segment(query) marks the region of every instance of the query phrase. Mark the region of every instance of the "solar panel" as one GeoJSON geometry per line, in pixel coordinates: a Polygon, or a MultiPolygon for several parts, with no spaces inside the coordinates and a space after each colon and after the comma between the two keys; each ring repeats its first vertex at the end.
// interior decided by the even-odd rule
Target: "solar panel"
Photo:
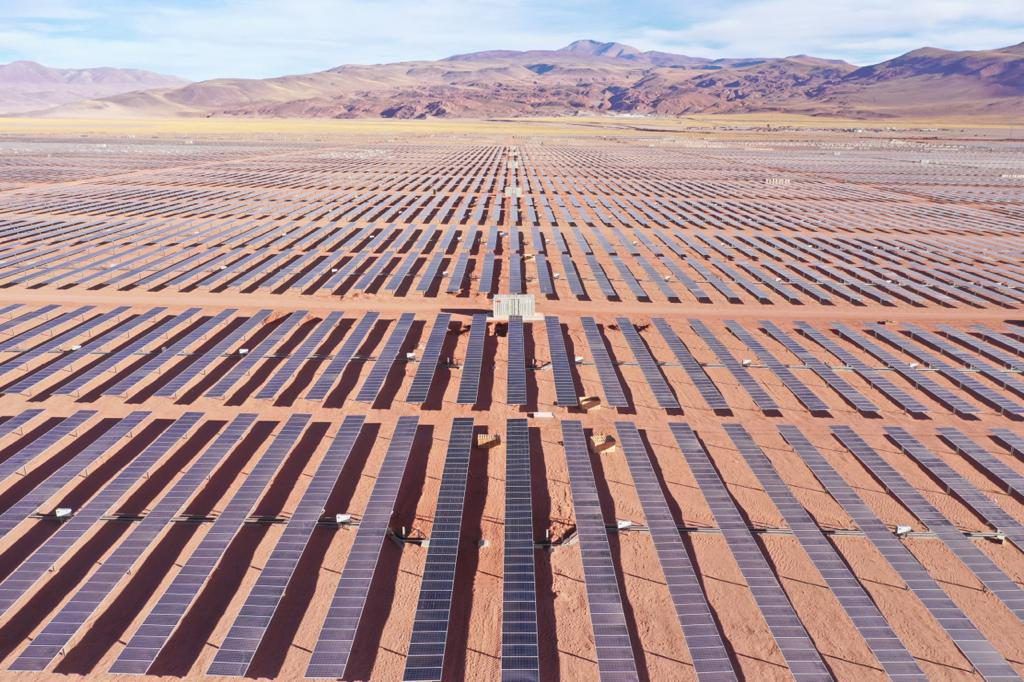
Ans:
{"type": "Polygon", "coordinates": [[[509,316],[507,333],[508,349],[506,403],[510,405],[523,405],[527,403],[526,366],[523,319],[519,316],[509,316]]]}
{"type": "Polygon", "coordinates": [[[767,334],[785,347],[806,366],[812,370],[849,404],[863,414],[878,414],[878,409],[876,405],[851,386],[830,367],[819,360],[773,323],[763,319],[758,324],[767,334]]]}
{"type": "Polygon", "coordinates": [[[370,371],[356,398],[357,401],[371,403],[375,401],[405,342],[409,331],[415,319],[415,313],[403,313],[397,322],[393,331],[370,371]]]}
{"type": "Polygon", "coordinates": [[[531,457],[527,419],[507,419],[506,424],[504,555],[501,665],[503,682],[539,682],[539,667],[536,588],[531,483],[531,457]]]}
{"type": "Polygon", "coordinates": [[[309,414],[293,414],[251,470],[237,491],[213,523],[201,542],[192,553],[110,668],[110,673],[143,674],[147,672],[215,569],[240,528],[251,513],[263,491],[288,454],[299,440],[310,418],[309,414]]]}
{"type": "Polygon", "coordinates": [[[271,554],[264,564],[259,576],[238,613],[207,671],[208,675],[243,676],[256,652],[265,638],[267,629],[301,558],[303,552],[320,518],[364,424],[365,416],[351,415],[345,418],[286,525],[271,554]]]}
{"type": "Polygon", "coordinates": [[[908,455],[992,526],[1001,531],[1019,548],[1024,547],[1024,525],[1012,517],[962,477],[943,460],[934,454],[902,428],[889,426],[885,428],[886,434],[908,455]]]}
{"type": "Polygon", "coordinates": [[[613,407],[629,407],[630,405],[601,333],[596,323],[592,317],[583,317],[581,319],[589,348],[597,368],[598,374],[604,390],[606,403],[613,407]]]}
{"type": "Polygon", "coordinates": [[[250,317],[243,323],[221,338],[216,343],[194,359],[190,358],[188,366],[178,372],[172,379],[163,385],[156,391],[155,395],[163,397],[177,396],[178,391],[206,369],[207,365],[215,359],[223,356],[232,346],[265,321],[271,314],[271,310],[261,310],[250,317]]]}
{"type": "Polygon", "coordinates": [[[698,680],[733,680],[737,679],[725,644],[694,568],[651,462],[649,453],[635,425],[627,421],[618,421],[616,427],[623,454],[629,467],[648,527],[690,654],[698,680]]]}
{"type": "Polygon", "coordinates": [[[581,421],[564,420],[561,425],[577,533],[582,561],[589,609],[594,636],[598,669],[603,680],[638,680],[629,631],[619,591],[618,581],[602,513],[586,438],[581,421]]]}
{"type": "Polygon", "coordinates": [[[1018,457],[1024,458],[1024,437],[1011,430],[1002,428],[998,428],[993,430],[991,435],[999,444],[1018,457]]]}
{"type": "Polygon", "coordinates": [[[1007,576],[951,522],[933,506],[847,425],[832,426],[832,433],[886,488],[898,500],[944,542],[947,546],[977,577],[995,595],[1020,619],[1024,620],[1024,592],[1011,578],[1007,576]]]}
{"type": "Polygon", "coordinates": [[[565,344],[559,319],[552,315],[545,315],[545,325],[551,363],[554,377],[556,396],[556,404],[567,407],[578,405],[578,398],[570,362],[565,344]]]}
{"type": "Polygon", "coordinates": [[[917,360],[924,363],[950,381],[965,390],[976,398],[1006,415],[1017,417],[1024,417],[1024,406],[979,381],[969,374],[959,371],[932,354],[905,343],[902,337],[878,324],[869,324],[866,328],[871,333],[906,353],[917,360]]]}
{"type": "Polygon", "coordinates": [[[657,362],[652,355],[631,321],[624,317],[617,317],[616,321],[641,369],[648,384],[659,406],[665,409],[680,409],[679,403],[664,376],[657,362]]]}
{"type": "Polygon", "coordinates": [[[975,442],[953,427],[939,427],[937,432],[953,449],[984,470],[986,474],[1000,482],[1007,490],[1019,496],[1024,498],[1024,476],[989,453],[975,442]]]}
{"type": "Polygon", "coordinates": [[[725,346],[710,330],[702,321],[690,319],[689,323],[691,327],[712,351],[718,359],[740,384],[758,407],[766,414],[778,413],[779,407],[768,393],[732,355],[725,346]]]}
{"type": "Polygon", "coordinates": [[[735,321],[727,320],[724,325],[733,335],[757,355],[760,359],[782,382],[806,409],[815,415],[829,415],[829,407],[821,398],[808,387],[796,378],[786,365],[781,362],[772,354],[751,334],[735,321]]]}
{"type": "Polygon", "coordinates": [[[766,558],[763,550],[747,526],[746,522],[696,435],[686,423],[671,423],[670,428],[733,555],[769,628],[795,679],[820,681],[831,677],[806,630],[766,558]]]}
{"type": "MultiPolygon", "coordinates": [[[[21,343],[37,336],[44,331],[50,331],[67,322],[90,311],[94,306],[82,306],[68,312],[62,313],[36,326],[1,341],[0,342],[0,351],[10,351],[18,348],[21,343]]],[[[37,311],[37,314],[32,316],[34,318],[42,311],[37,311]]]]}
{"type": "Polygon", "coordinates": [[[730,411],[729,405],[717,387],[701,365],[667,322],[661,318],[653,318],[653,323],[702,397],[711,409],[717,412],[726,413],[730,411]]]}
{"type": "MultiPolygon", "coordinates": [[[[136,411],[123,418],[52,473],[48,477],[0,514],[0,537],[5,537],[17,526],[44,503],[60,491],[90,465],[101,457],[121,439],[131,435],[131,431],[147,418],[150,412],[136,411]]],[[[34,444],[44,440],[40,438],[34,444]]]]}
{"type": "Polygon", "coordinates": [[[641,301],[649,301],[650,298],[646,291],[619,256],[611,256],[611,259],[623,280],[626,281],[627,285],[634,297],[641,301]]]}
{"type": "Polygon", "coordinates": [[[905,391],[893,384],[884,376],[884,372],[870,367],[864,363],[855,355],[844,348],[833,340],[804,322],[797,322],[793,325],[799,332],[825,349],[855,371],[870,385],[899,407],[912,416],[922,418],[927,415],[927,408],[905,391]]]}
{"type": "Polygon", "coordinates": [[[539,253],[535,255],[534,261],[538,280],[538,285],[542,294],[546,296],[551,296],[555,295],[555,289],[549,264],[546,255],[539,253]]]}
{"type": "Polygon", "coordinates": [[[843,338],[852,343],[885,364],[917,388],[959,416],[975,416],[980,414],[980,410],[949,389],[938,384],[922,372],[912,371],[907,363],[901,361],[868,340],[853,330],[843,325],[836,325],[832,328],[843,338]]]}
{"type": "Polygon", "coordinates": [[[184,414],[165,430],[113,478],[107,485],[84,504],[24,561],[8,574],[0,584],[0,615],[6,613],[16,601],[22,598],[39,579],[53,569],[56,564],[81,537],[105,514],[112,512],[116,503],[143,478],[152,466],[169,452],[171,448],[181,441],[203,414],[195,412],[184,414]]]}
{"type": "Polygon", "coordinates": [[[366,313],[345,340],[342,346],[333,357],[319,378],[305,395],[306,400],[322,400],[328,395],[340,378],[348,364],[365,341],[367,335],[376,322],[379,315],[375,310],[366,313]]]}
{"type": "Polygon", "coordinates": [[[431,258],[422,275],[417,285],[416,290],[421,293],[429,290],[437,279],[442,262],[446,256],[445,251],[442,249],[436,252],[431,258]]]}
{"type": "Polygon", "coordinates": [[[415,403],[422,403],[426,401],[430,391],[448,331],[451,317],[450,313],[440,313],[436,317],[411,385],[405,401],[415,403]]]}
{"type": "Polygon", "coordinates": [[[241,414],[233,420],[219,437],[192,465],[138,524],[133,524],[126,533],[120,544],[100,565],[57,614],[29,644],[10,667],[16,670],[42,671],[68,644],[85,623],[126,577],[155,538],[167,529],[167,525],[206,480],[211,472],[238,442],[256,419],[255,414],[241,414]]]}
{"type": "Polygon", "coordinates": [[[315,353],[329,333],[334,330],[344,315],[339,311],[331,311],[313,330],[310,334],[288,358],[261,389],[256,396],[259,399],[270,399],[277,395],[284,385],[294,379],[300,368],[315,353]]]}
{"type": "Polygon", "coordinates": [[[483,359],[484,347],[487,331],[487,314],[475,314],[472,320],[466,357],[462,368],[462,372],[457,399],[457,404],[474,404],[478,401],[481,376],[483,367],[483,359]]]}
{"type": "Polygon", "coordinates": [[[352,545],[306,671],[306,678],[343,678],[382,547],[387,535],[395,503],[402,481],[418,425],[418,418],[414,416],[401,416],[398,421],[352,545]]]}
{"type": "Polygon", "coordinates": [[[603,268],[592,253],[585,253],[585,257],[603,295],[610,299],[617,299],[618,295],[607,276],[603,268]]]}
{"type": "Polygon", "coordinates": [[[951,599],[909,550],[871,510],[833,468],[803,434],[793,425],[781,425],[778,430],[829,493],[852,519],[955,643],[963,654],[986,679],[1013,679],[1016,675],[1014,670],[951,599]]]}
{"type": "Polygon", "coordinates": [[[461,292],[464,283],[470,256],[469,252],[466,251],[459,254],[447,288],[447,293],[456,293],[461,292]]]}
{"type": "MultiPolygon", "coordinates": [[[[53,446],[62,439],[73,432],[97,413],[93,410],[80,410],[48,429],[0,463],[0,483],[53,446]]],[[[7,424],[14,420],[9,420],[3,424],[5,429],[7,424]]]]}
{"type": "Polygon", "coordinates": [[[420,257],[418,250],[408,254],[385,285],[385,290],[391,292],[395,292],[400,289],[407,278],[411,269],[420,257]]]}
{"type": "Polygon", "coordinates": [[[103,395],[123,395],[146,376],[173,357],[198,341],[206,334],[226,320],[237,311],[233,309],[227,309],[205,320],[169,345],[150,353],[148,357],[130,372],[112,385],[103,390],[103,395]]]}
{"type": "Polygon", "coordinates": [[[478,292],[486,294],[492,293],[494,284],[495,264],[495,254],[489,250],[484,255],[478,288],[478,292]]]}
{"type": "Polygon", "coordinates": [[[273,329],[271,333],[252,349],[225,373],[215,385],[204,393],[204,397],[222,398],[241,378],[249,373],[255,365],[264,359],[266,355],[291,333],[307,315],[306,311],[298,311],[290,314],[273,329]]]}
{"type": "Polygon", "coordinates": [[[842,558],[776,471],[775,467],[742,426],[734,423],[724,425],[725,431],[753,472],[799,542],[890,678],[925,680],[925,676],[903,644],[889,626],[874,602],[842,558]]]}
{"type": "Polygon", "coordinates": [[[0,373],[12,371],[22,366],[32,360],[46,353],[60,348],[69,340],[86,335],[90,330],[126,312],[130,308],[122,306],[92,318],[63,332],[50,337],[41,343],[13,358],[0,362],[0,373]]]}
{"type": "Polygon", "coordinates": [[[906,323],[903,331],[916,341],[926,346],[936,350],[964,365],[970,370],[1019,396],[1024,396],[1024,385],[1014,373],[1006,372],[1001,368],[995,366],[980,358],[970,355],[952,344],[944,338],[912,324],[906,323]]]}
{"type": "Polygon", "coordinates": [[[577,269],[571,256],[567,253],[562,253],[561,258],[564,270],[569,283],[571,293],[575,296],[582,298],[588,296],[584,288],[577,269]]]}
{"type": "Polygon", "coordinates": [[[18,414],[8,418],[0,424],[0,440],[9,434],[18,430],[45,410],[40,409],[30,409],[22,411],[18,414]]]}
{"type": "Polygon", "coordinates": [[[474,423],[472,418],[455,418],[453,422],[440,485],[435,516],[430,533],[430,540],[423,570],[420,590],[403,680],[442,680],[450,611],[457,563],[467,479],[473,439],[474,423]]]}
{"type": "Polygon", "coordinates": [[[511,254],[508,260],[509,264],[509,292],[513,294],[521,294],[525,293],[525,289],[523,273],[523,260],[519,254],[511,254]]]}

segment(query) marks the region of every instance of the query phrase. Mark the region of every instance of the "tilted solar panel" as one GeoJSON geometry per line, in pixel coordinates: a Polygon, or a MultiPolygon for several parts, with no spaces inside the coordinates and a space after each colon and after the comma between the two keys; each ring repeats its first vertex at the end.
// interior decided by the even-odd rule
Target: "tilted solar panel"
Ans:
{"type": "Polygon", "coordinates": [[[618,581],[599,500],[586,437],[581,422],[573,420],[561,421],[563,441],[584,574],[589,610],[594,633],[597,663],[602,679],[617,680],[638,680],[630,635],[618,586],[618,581]]]}
{"type": "Polygon", "coordinates": [[[908,679],[923,680],[927,678],[903,644],[885,621],[884,617],[874,602],[840,555],[777,472],[774,466],[741,424],[724,424],[724,429],[756,476],[817,569],[888,675],[893,679],[901,680],[908,679]]]}
{"type": "Polygon", "coordinates": [[[463,510],[474,431],[473,418],[454,418],[443,469],[434,520],[431,528],[429,545],[423,570],[415,617],[403,676],[403,680],[442,680],[451,605],[453,593],[461,532],[463,510]]]}
{"type": "Polygon", "coordinates": [[[676,521],[669,508],[645,444],[635,425],[627,421],[618,421],[616,427],[623,454],[628,464],[661,567],[664,574],[698,679],[720,681],[737,679],[728,651],[686,548],[682,541],[676,521]]]}
{"type": "Polygon", "coordinates": [[[365,416],[351,415],[345,418],[288,521],[270,556],[264,564],[259,577],[251,589],[207,671],[209,675],[241,676],[245,674],[256,652],[264,640],[270,623],[301,558],[302,554],[319,520],[365,422],[365,416]]]}
{"type": "Polygon", "coordinates": [[[501,668],[503,682],[539,682],[539,659],[535,560],[536,551],[533,527],[531,480],[531,458],[528,421],[524,419],[507,419],[506,424],[504,547],[501,668]]]}
{"type": "Polygon", "coordinates": [[[401,416],[398,421],[369,499],[325,619],[306,670],[306,678],[338,678],[344,675],[382,547],[387,535],[395,503],[402,481],[418,425],[418,418],[414,416],[401,416]]]}
{"type": "Polygon", "coordinates": [[[43,671],[64,649],[100,606],[115,590],[118,584],[127,578],[133,567],[156,537],[166,530],[171,519],[208,479],[210,473],[237,444],[256,419],[255,414],[240,414],[228,426],[212,445],[208,447],[139,523],[132,526],[125,534],[119,546],[115,549],[23,651],[10,667],[15,670],[43,671]]]}
{"type": "Polygon", "coordinates": [[[764,549],[759,545],[695,433],[685,423],[670,423],[670,428],[733,555],[769,628],[793,675],[798,680],[815,680],[832,679],[829,672],[764,554],[764,549]]]}
{"type": "Polygon", "coordinates": [[[310,418],[309,414],[293,414],[284,425],[214,522],[202,541],[193,552],[109,669],[111,673],[145,674],[154,662],[218,564],[272,477],[298,442],[310,418]]]}
{"type": "Polygon", "coordinates": [[[779,432],[827,490],[857,525],[950,637],[964,655],[986,679],[1013,679],[1018,676],[1009,664],[951,599],[910,551],[872,511],[800,431],[792,425],[780,425],[779,432]]]}
{"type": "Polygon", "coordinates": [[[463,365],[457,400],[457,404],[475,404],[479,399],[479,393],[483,362],[484,347],[487,333],[487,314],[475,314],[472,319],[467,352],[463,365]]]}

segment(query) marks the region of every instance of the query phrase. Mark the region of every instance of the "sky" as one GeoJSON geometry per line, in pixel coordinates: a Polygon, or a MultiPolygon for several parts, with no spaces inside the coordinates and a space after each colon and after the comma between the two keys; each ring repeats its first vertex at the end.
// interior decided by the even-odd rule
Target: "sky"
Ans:
{"type": "Polygon", "coordinates": [[[925,45],[959,50],[1002,47],[1024,41],[1024,0],[595,0],[179,0],[0,0],[0,63],[23,59],[63,68],[109,66],[146,69],[197,80],[219,77],[265,77],[317,71],[348,63],[374,63],[437,58],[485,49],[555,49],[580,38],[622,42],[644,50],[659,50],[705,57],[782,56],[800,54],[843,59],[859,65],[875,63],[925,45]]]}

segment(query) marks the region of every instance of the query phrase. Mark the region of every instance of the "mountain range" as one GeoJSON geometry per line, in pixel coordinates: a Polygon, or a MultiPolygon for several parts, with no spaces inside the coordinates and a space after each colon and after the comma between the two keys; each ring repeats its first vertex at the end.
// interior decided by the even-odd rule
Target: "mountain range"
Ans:
{"type": "Polygon", "coordinates": [[[158,88],[173,88],[185,85],[190,81],[180,78],[139,70],[103,67],[78,69],[64,69],[50,68],[31,61],[17,61],[0,65],[0,112],[10,113],[31,111],[86,99],[100,98],[134,91],[158,88]]]}
{"type": "MultiPolygon", "coordinates": [[[[439,60],[370,65],[346,65],[314,73],[263,79],[217,79],[191,83],[166,83],[98,96],[49,110],[47,115],[188,116],[391,118],[543,116],[591,113],[671,116],[698,113],[784,112],[869,118],[908,116],[957,116],[1024,117],[1024,44],[991,50],[961,52],[926,47],[877,64],[860,67],[841,61],[802,55],[778,58],[738,58],[710,59],[639,49],[619,43],[581,40],[557,50],[496,50],[458,55],[439,60]]],[[[5,92],[0,94],[0,110],[9,109],[5,92]]]]}

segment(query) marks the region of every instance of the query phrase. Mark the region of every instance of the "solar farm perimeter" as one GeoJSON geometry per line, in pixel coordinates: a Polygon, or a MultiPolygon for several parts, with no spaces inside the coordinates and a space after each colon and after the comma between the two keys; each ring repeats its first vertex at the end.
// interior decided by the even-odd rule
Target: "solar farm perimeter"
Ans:
{"type": "Polygon", "coordinates": [[[578,123],[321,124],[311,129],[227,132],[195,122],[196,131],[32,128],[0,137],[0,674],[12,680],[245,677],[407,680],[1010,680],[1024,673],[1024,263],[1024,146],[993,131],[755,130],[582,120],[578,123]],[[536,316],[490,317],[498,294],[533,295],[536,316]]]}

